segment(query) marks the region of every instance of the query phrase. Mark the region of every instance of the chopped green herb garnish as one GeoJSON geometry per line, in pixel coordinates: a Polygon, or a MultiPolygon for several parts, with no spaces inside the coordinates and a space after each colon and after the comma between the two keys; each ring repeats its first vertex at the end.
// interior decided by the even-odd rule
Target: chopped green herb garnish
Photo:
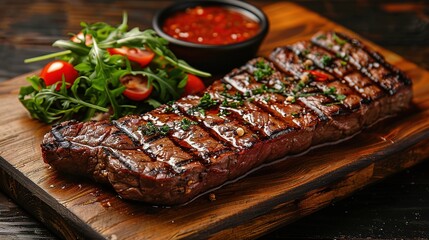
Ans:
{"type": "Polygon", "coordinates": [[[302,97],[306,97],[313,96],[317,95],[317,93],[300,93],[298,94],[297,94],[294,96],[299,98],[302,97]]]}
{"type": "Polygon", "coordinates": [[[286,88],[285,84],[284,83],[279,81],[279,82],[276,83],[273,87],[267,88],[267,91],[272,93],[276,93],[283,94],[285,92],[286,88]]]}
{"type": "Polygon", "coordinates": [[[164,113],[169,113],[174,111],[174,108],[171,106],[166,106],[164,109],[164,113]]]}
{"type": "Polygon", "coordinates": [[[218,112],[218,116],[226,116],[231,114],[231,112],[226,109],[220,109],[219,114],[218,112]]]}
{"type": "Polygon", "coordinates": [[[204,109],[199,109],[198,108],[197,113],[198,111],[201,116],[205,116],[206,114],[204,109]]]}
{"type": "Polygon", "coordinates": [[[342,47],[343,46],[348,42],[346,41],[343,39],[342,39],[339,37],[334,33],[333,33],[332,37],[335,42],[342,47]]]}
{"type": "Polygon", "coordinates": [[[338,105],[342,104],[342,101],[338,101],[329,103],[322,104],[325,106],[329,106],[338,105]]]}
{"type": "Polygon", "coordinates": [[[306,85],[307,84],[302,81],[299,81],[301,82],[297,82],[299,83],[294,87],[293,92],[296,93],[302,90],[306,85]]]}
{"type": "Polygon", "coordinates": [[[222,102],[221,106],[226,107],[237,108],[243,105],[244,103],[244,101],[243,100],[239,101],[229,101],[226,99],[222,102]]]}
{"type": "Polygon", "coordinates": [[[300,53],[304,56],[305,56],[309,54],[310,52],[310,50],[309,49],[305,49],[300,53]]]}
{"type": "Polygon", "coordinates": [[[342,60],[341,63],[342,65],[346,65],[348,60],[349,60],[349,56],[345,54],[342,54],[338,53],[337,52],[336,57],[341,59],[342,60]]]}
{"type": "Polygon", "coordinates": [[[199,113],[201,116],[205,116],[206,114],[205,109],[204,109],[200,107],[191,107],[193,108],[189,108],[187,111],[187,114],[191,115],[195,115],[195,113],[199,113]]]}
{"type": "Polygon", "coordinates": [[[189,130],[189,129],[191,125],[195,125],[198,123],[187,118],[183,118],[180,123],[180,125],[181,129],[186,131],[189,130]]]}
{"type": "Polygon", "coordinates": [[[209,93],[205,93],[198,104],[198,105],[191,108],[187,110],[187,113],[191,115],[193,115],[197,112],[201,114],[199,115],[205,116],[205,109],[208,109],[217,105],[218,103],[218,101],[211,98],[211,96],[209,93]]]}
{"type": "Polygon", "coordinates": [[[337,89],[334,87],[330,87],[329,89],[324,91],[323,93],[324,95],[328,95],[334,97],[337,101],[341,101],[345,99],[346,97],[346,95],[340,94],[337,93],[337,89]]]}
{"type": "Polygon", "coordinates": [[[316,39],[318,40],[323,39],[321,40],[326,40],[327,38],[328,37],[324,34],[319,35],[316,39]]]}
{"type": "Polygon", "coordinates": [[[321,62],[324,67],[328,66],[332,64],[333,60],[330,56],[327,55],[323,55],[321,61],[321,62]]]}
{"type": "Polygon", "coordinates": [[[237,92],[233,95],[229,94],[228,92],[224,91],[225,92],[220,92],[222,93],[220,94],[226,98],[240,101],[244,99],[243,95],[241,93],[237,92]]]}
{"type": "Polygon", "coordinates": [[[165,109],[164,107],[164,112],[167,113],[172,112],[176,110],[176,106],[173,106],[174,102],[175,101],[171,101],[167,102],[165,109]]]}
{"type": "Polygon", "coordinates": [[[330,87],[330,88],[324,91],[323,94],[328,95],[334,95],[336,92],[337,91],[335,87],[330,87]]]}
{"type": "Polygon", "coordinates": [[[148,123],[140,127],[140,131],[142,131],[143,135],[147,136],[152,135],[158,132],[158,128],[151,122],[148,122],[148,123]]]}
{"type": "Polygon", "coordinates": [[[251,92],[253,95],[258,95],[266,92],[267,90],[267,86],[264,84],[263,84],[258,88],[252,89],[251,92]]]}
{"type": "Polygon", "coordinates": [[[264,100],[267,104],[271,99],[271,96],[266,96],[265,98],[264,96],[264,100]]]}
{"type": "Polygon", "coordinates": [[[200,100],[199,104],[197,106],[200,108],[204,109],[208,109],[218,104],[218,101],[215,100],[210,97],[212,96],[208,93],[205,93],[201,99],[200,100]]]}
{"type": "Polygon", "coordinates": [[[255,67],[256,65],[256,69],[253,74],[256,80],[259,81],[272,75],[274,71],[274,69],[270,67],[269,63],[265,62],[261,60],[261,61],[256,62],[255,67]]]}
{"type": "Polygon", "coordinates": [[[153,135],[158,133],[162,135],[167,135],[170,130],[171,130],[170,126],[169,126],[166,124],[163,125],[158,127],[154,124],[152,122],[148,122],[148,123],[138,128],[143,133],[143,135],[148,136],[153,135]]]}
{"type": "Polygon", "coordinates": [[[295,118],[298,118],[300,115],[300,113],[296,113],[294,112],[290,114],[295,118]]]}
{"type": "Polygon", "coordinates": [[[341,94],[337,94],[336,97],[337,100],[342,101],[342,100],[346,99],[346,95],[341,94]]]}
{"type": "Polygon", "coordinates": [[[160,134],[163,135],[167,135],[168,133],[171,129],[168,125],[164,124],[166,125],[161,126],[159,129],[160,134]]]}

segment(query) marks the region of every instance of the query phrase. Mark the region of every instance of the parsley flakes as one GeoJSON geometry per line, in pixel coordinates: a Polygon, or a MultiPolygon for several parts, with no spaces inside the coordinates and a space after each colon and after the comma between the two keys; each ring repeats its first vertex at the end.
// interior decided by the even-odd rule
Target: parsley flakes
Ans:
{"type": "Polygon", "coordinates": [[[332,64],[333,60],[330,56],[327,55],[323,55],[321,61],[321,62],[324,67],[328,66],[332,64]]]}
{"type": "Polygon", "coordinates": [[[191,125],[195,125],[198,123],[187,118],[183,118],[180,122],[180,128],[185,131],[189,130],[191,126],[191,125]]]}
{"type": "Polygon", "coordinates": [[[270,65],[266,62],[261,60],[255,63],[256,70],[253,73],[256,80],[257,81],[259,81],[270,76],[274,73],[274,69],[270,67],[270,65]]]}

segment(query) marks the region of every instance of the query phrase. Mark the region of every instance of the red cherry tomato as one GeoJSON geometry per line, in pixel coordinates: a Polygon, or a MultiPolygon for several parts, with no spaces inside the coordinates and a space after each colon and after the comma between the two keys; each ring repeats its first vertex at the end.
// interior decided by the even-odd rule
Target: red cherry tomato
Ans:
{"type": "Polygon", "coordinates": [[[123,93],[123,95],[132,100],[136,101],[140,101],[145,99],[149,97],[153,89],[153,86],[148,87],[148,83],[147,78],[141,75],[126,75],[120,79],[121,82],[126,88],[123,93]]]}
{"type": "Polygon", "coordinates": [[[44,81],[47,86],[53,85],[54,84],[58,82],[61,84],[57,84],[56,90],[59,90],[62,84],[61,83],[64,76],[67,86],[65,87],[69,88],[79,76],[78,72],[74,69],[73,65],[65,61],[61,60],[56,60],[47,64],[42,70],[40,76],[44,81]]]}
{"type": "Polygon", "coordinates": [[[84,38],[84,34],[81,32],[79,32],[79,33],[72,37],[71,40],[72,42],[79,43],[84,39],[85,39],[85,45],[87,46],[91,46],[93,43],[92,36],[90,34],[86,34],[84,38]]]}
{"type": "Polygon", "coordinates": [[[200,78],[196,76],[191,74],[187,74],[188,76],[188,80],[186,86],[184,87],[184,91],[183,96],[184,96],[192,94],[196,94],[204,90],[205,88],[205,86],[203,82],[200,78]]]}
{"type": "Polygon", "coordinates": [[[131,61],[139,63],[142,67],[144,67],[150,63],[154,57],[156,55],[151,51],[147,50],[143,50],[136,48],[129,48],[125,46],[120,47],[122,48],[109,48],[107,49],[110,54],[113,55],[118,54],[116,55],[121,55],[125,56],[131,61]]]}
{"type": "Polygon", "coordinates": [[[312,75],[313,75],[316,81],[320,81],[321,82],[325,81],[329,79],[329,76],[328,75],[318,71],[314,70],[309,70],[311,71],[307,71],[312,75]]]}

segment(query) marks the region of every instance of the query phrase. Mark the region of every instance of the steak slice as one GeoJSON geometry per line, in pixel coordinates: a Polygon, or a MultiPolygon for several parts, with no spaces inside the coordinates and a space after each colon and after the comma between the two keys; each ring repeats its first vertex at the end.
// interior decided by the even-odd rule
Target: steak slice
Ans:
{"type": "Polygon", "coordinates": [[[252,59],[244,66],[233,71],[211,85],[200,96],[188,96],[177,101],[141,115],[130,115],[114,121],[82,122],[68,121],[53,126],[50,132],[46,134],[41,145],[44,161],[60,172],[89,177],[98,182],[109,184],[125,199],[137,200],[159,205],[172,205],[186,202],[207,190],[233,179],[266,162],[306,150],[311,146],[348,137],[379,120],[397,113],[407,108],[412,98],[411,81],[402,72],[385,62],[382,56],[370,50],[359,41],[336,32],[319,32],[309,41],[302,41],[289,46],[277,48],[272,52],[269,59],[261,58],[252,59]]]}

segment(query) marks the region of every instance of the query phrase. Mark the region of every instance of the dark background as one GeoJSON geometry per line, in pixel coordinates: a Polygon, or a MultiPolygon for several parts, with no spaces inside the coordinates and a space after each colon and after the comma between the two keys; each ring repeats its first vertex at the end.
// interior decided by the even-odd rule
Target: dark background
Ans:
{"type": "MultiPolygon", "coordinates": [[[[332,204],[329,207],[269,234],[263,239],[287,238],[300,239],[329,238],[375,238],[380,239],[403,238],[429,238],[429,160],[419,165],[366,188],[343,200],[332,204]]],[[[18,0],[0,0],[0,81],[5,81],[16,76],[41,68],[46,62],[23,64],[24,59],[55,51],[50,45],[57,39],[64,38],[71,32],[78,32],[80,21],[92,22],[105,21],[114,24],[119,22],[122,10],[128,11],[130,26],[138,26],[143,29],[151,26],[151,18],[157,10],[169,5],[172,1],[131,1],[109,0],[88,1],[78,0],[49,1],[37,0],[30,1],[18,0]]],[[[395,52],[429,71],[429,3],[425,1],[372,1],[368,0],[338,1],[306,0],[308,1],[294,1],[354,31],[381,46],[395,52]]],[[[13,203],[7,196],[0,192],[0,239],[51,239],[55,238],[48,230],[13,203]]],[[[248,1],[260,8],[275,1],[248,1]]]]}

